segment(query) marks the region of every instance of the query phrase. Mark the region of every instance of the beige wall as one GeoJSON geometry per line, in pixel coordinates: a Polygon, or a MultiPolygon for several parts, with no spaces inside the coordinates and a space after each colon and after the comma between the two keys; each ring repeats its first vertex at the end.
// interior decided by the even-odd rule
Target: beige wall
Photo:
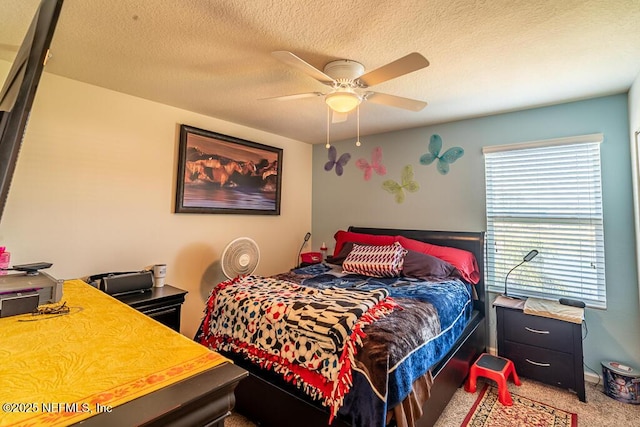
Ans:
{"type": "MultiPolygon", "coordinates": [[[[236,237],[247,236],[256,240],[261,249],[261,259],[256,273],[267,275],[287,270],[293,266],[304,235],[311,227],[311,167],[312,147],[308,144],[45,73],[39,87],[0,227],[0,243],[10,251],[12,264],[46,261],[55,264],[48,272],[60,280],[109,271],[137,270],[155,263],[167,263],[167,282],[189,291],[182,314],[182,332],[191,338],[198,327],[207,294],[213,285],[223,279],[219,263],[221,253],[227,243],[236,237]],[[173,214],[179,124],[186,124],[284,149],[281,216],[242,215],[173,214]]],[[[7,73],[9,65],[0,61],[0,77],[7,73]]]]}

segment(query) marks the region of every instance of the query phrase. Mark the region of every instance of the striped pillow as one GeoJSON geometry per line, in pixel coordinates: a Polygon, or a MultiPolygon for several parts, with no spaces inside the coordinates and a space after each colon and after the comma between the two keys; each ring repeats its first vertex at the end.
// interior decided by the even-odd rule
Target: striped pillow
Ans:
{"type": "Polygon", "coordinates": [[[355,244],[343,263],[343,272],[359,274],[374,277],[394,277],[399,276],[402,270],[404,262],[404,257],[407,252],[397,241],[390,245],[376,246],[361,245],[355,244]]]}

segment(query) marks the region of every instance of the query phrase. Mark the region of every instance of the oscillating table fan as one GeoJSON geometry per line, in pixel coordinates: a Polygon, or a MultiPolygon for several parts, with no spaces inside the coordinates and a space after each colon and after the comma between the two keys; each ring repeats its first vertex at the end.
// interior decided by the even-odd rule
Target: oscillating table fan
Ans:
{"type": "Polygon", "coordinates": [[[240,237],[230,242],[225,248],[221,257],[221,264],[223,273],[227,278],[232,279],[242,275],[248,275],[253,273],[257,267],[260,257],[260,252],[257,244],[253,239],[246,237],[240,237]]]}

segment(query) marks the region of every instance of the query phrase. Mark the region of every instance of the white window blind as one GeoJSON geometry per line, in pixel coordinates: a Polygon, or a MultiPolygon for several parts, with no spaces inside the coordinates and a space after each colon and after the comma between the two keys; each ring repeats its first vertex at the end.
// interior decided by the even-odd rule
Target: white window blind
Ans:
{"type": "Polygon", "coordinates": [[[564,297],[582,300],[590,307],[606,308],[603,220],[601,188],[600,145],[603,138],[602,133],[578,137],[484,148],[486,189],[487,231],[487,273],[491,291],[504,293],[506,274],[521,261],[530,250],[537,249],[540,254],[531,261],[524,263],[508,275],[508,294],[555,299],[564,297]]]}

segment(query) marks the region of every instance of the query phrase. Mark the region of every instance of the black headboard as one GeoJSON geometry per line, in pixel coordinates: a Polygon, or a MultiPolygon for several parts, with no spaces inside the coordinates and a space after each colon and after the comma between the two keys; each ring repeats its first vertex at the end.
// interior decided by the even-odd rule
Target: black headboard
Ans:
{"type": "Polygon", "coordinates": [[[489,306],[487,292],[485,285],[485,273],[484,269],[485,265],[484,257],[485,253],[485,232],[438,231],[422,230],[413,230],[382,228],[374,228],[350,226],[348,230],[352,232],[379,235],[401,235],[408,238],[437,245],[452,247],[465,250],[474,254],[476,258],[480,272],[480,281],[475,286],[479,298],[475,303],[475,308],[486,316],[489,312],[489,306]]]}

